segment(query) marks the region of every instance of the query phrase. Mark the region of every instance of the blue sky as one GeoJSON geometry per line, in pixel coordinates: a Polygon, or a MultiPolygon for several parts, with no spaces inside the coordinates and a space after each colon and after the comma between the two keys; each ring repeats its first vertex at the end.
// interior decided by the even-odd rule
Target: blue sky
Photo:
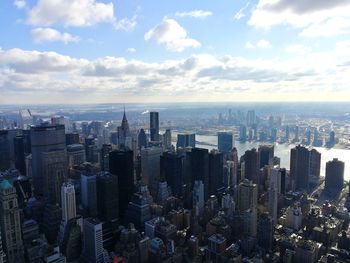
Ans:
{"type": "Polygon", "coordinates": [[[200,101],[253,101],[348,100],[350,93],[348,85],[350,78],[350,3],[346,0],[306,0],[204,1],[106,0],[8,0],[0,2],[0,91],[0,103],[71,103],[200,101]]]}

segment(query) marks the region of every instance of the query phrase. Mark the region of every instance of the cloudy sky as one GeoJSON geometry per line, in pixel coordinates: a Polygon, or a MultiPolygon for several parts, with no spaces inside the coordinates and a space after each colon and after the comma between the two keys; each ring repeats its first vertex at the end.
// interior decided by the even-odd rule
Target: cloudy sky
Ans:
{"type": "Polygon", "coordinates": [[[341,101],[350,100],[350,0],[254,0],[250,1],[232,0],[179,0],[175,1],[147,0],[6,0],[0,2],[0,103],[90,103],[125,102],[241,101],[341,101]]]}

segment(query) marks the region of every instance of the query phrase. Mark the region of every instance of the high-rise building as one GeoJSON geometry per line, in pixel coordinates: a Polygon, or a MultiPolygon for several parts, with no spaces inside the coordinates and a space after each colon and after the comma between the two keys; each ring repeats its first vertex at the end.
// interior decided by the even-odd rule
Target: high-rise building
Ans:
{"type": "Polygon", "coordinates": [[[326,164],[325,186],[325,189],[329,191],[341,191],[343,187],[344,181],[344,162],[341,161],[336,158],[335,157],[332,161],[328,161],[326,164]]]}
{"type": "Polygon", "coordinates": [[[109,221],[118,219],[118,212],[119,200],[118,191],[119,187],[118,180],[118,176],[107,172],[102,172],[97,175],[97,197],[98,217],[103,221],[109,221]]]}
{"type": "Polygon", "coordinates": [[[83,164],[86,160],[85,150],[83,145],[81,144],[70,144],[72,145],[67,145],[68,164],[69,169],[70,168],[73,168],[74,166],[83,164]]]}
{"type": "Polygon", "coordinates": [[[248,127],[249,126],[251,126],[255,124],[256,123],[256,119],[255,112],[254,110],[250,110],[247,112],[247,116],[246,118],[248,127]]]}
{"type": "Polygon", "coordinates": [[[192,148],[191,152],[186,153],[189,155],[185,158],[189,158],[189,176],[191,184],[193,185],[195,181],[202,181],[204,185],[204,197],[206,201],[209,196],[209,156],[208,151],[207,149],[199,148],[192,148]]]}
{"type": "Polygon", "coordinates": [[[170,129],[166,129],[166,130],[163,136],[163,143],[164,149],[171,150],[172,146],[171,135],[171,131],[170,129]]]}
{"type": "Polygon", "coordinates": [[[242,142],[246,142],[247,138],[247,127],[245,125],[241,125],[240,128],[239,136],[239,140],[242,142]]]}
{"type": "Polygon", "coordinates": [[[118,187],[117,191],[119,196],[119,217],[123,218],[129,203],[134,192],[134,168],[133,155],[133,151],[127,150],[124,151],[117,150],[110,152],[109,159],[109,167],[110,173],[118,176],[118,187]]]}
{"type": "Polygon", "coordinates": [[[145,129],[141,129],[139,132],[138,137],[138,148],[141,149],[144,147],[147,147],[147,136],[144,130],[145,129]]]}
{"type": "Polygon", "coordinates": [[[286,217],[286,226],[295,230],[299,230],[302,226],[302,220],[303,216],[300,204],[296,203],[287,208],[286,217]]]}
{"type": "Polygon", "coordinates": [[[273,247],[273,235],[274,227],[272,218],[270,217],[268,213],[264,213],[259,217],[258,224],[258,228],[257,226],[258,232],[258,236],[257,234],[258,241],[258,245],[267,251],[271,251],[273,247]]]}
{"type": "Polygon", "coordinates": [[[255,206],[254,208],[250,208],[242,212],[243,222],[243,235],[247,237],[247,236],[252,237],[256,237],[257,235],[257,209],[255,206]]]}
{"type": "Polygon", "coordinates": [[[194,148],[196,144],[196,140],[194,132],[193,134],[178,134],[177,137],[177,143],[176,147],[178,148],[180,147],[184,148],[186,147],[190,147],[194,148]]]}
{"type": "Polygon", "coordinates": [[[14,142],[14,149],[15,165],[16,169],[22,174],[20,175],[26,175],[25,153],[25,147],[24,136],[16,136],[14,139],[13,144],[14,142]]]}
{"type": "Polygon", "coordinates": [[[70,183],[64,183],[61,188],[61,195],[62,219],[65,225],[66,224],[67,224],[69,220],[75,218],[76,216],[76,207],[75,192],[74,185],[70,183]]]}
{"type": "Polygon", "coordinates": [[[150,112],[150,137],[151,141],[159,141],[159,113],[157,112],[150,112]]]}
{"type": "Polygon", "coordinates": [[[216,150],[212,150],[209,154],[209,195],[217,194],[218,189],[220,189],[224,186],[223,181],[223,177],[224,173],[223,168],[224,168],[223,161],[223,153],[220,152],[216,150]]]}
{"type": "Polygon", "coordinates": [[[268,211],[271,216],[272,220],[273,220],[273,224],[275,224],[277,223],[277,219],[278,199],[277,186],[276,188],[275,183],[273,183],[270,186],[269,190],[268,188],[268,211]]]}
{"type": "Polygon", "coordinates": [[[217,137],[218,135],[218,150],[226,154],[227,154],[232,150],[234,142],[233,133],[231,132],[218,132],[217,137]]]}
{"type": "Polygon", "coordinates": [[[160,176],[162,180],[166,180],[168,184],[172,191],[172,194],[177,197],[181,197],[182,195],[183,177],[183,156],[180,155],[176,153],[170,152],[164,152],[160,158],[160,172],[161,176],[160,176]]]}
{"type": "Polygon", "coordinates": [[[20,128],[24,129],[25,130],[29,130],[31,125],[33,124],[33,118],[31,113],[29,109],[23,109],[19,111],[19,116],[20,116],[19,120],[19,124],[20,128]]]}
{"type": "Polygon", "coordinates": [[[131,149],[131,138],[129,126],[128,121],[126,117],[125,108],[124,111],[121,126],[118,127],[118,149],[131,149]]]}
{"type": "Polygon", "coordinates": [[[312,149],[311,151],[310,149],[310,182],[312,182],[315,184],[317,184],[319,180],[320,176],[321,155],[316,149],[312,149]]]}
{"type": "Polygon", "coordinates": [[[291,177],[294,182],[294,187],[292,187],[296,190],[308,190],[309,185],[310,169],[310,153],[308,149],[302,146],[299,145],[292,149],[291,148],[290,163],[290,175],[291,177]]]}
{"type": "Polygon", "coordinates": [[[255,148],[246,151],[243,157],[244,161],[244,178],[253,181],[254,184],[259,184],[259,163],[260,165],[259,159],[259,155],[255,148]]]}
{"type": "Polygon", "coordinates": [[[157,192],[157,186],[160,179],[160,156],[162,155],[163,149],[160,147],[151,147],[147,148],[141,149],[141,164],[142,182],[148,185],[150,191],[153,197],[154,196],[155,196],[157,192]]]}
{"type": "Polygon", "coordinates": [[[238,186],[237,198],[238,202],[238,208],[240,212],[242,212],[248,209],[256,208],[257,206],[257,196],[258,192],[257,185],[252,183],[252,182],[247,179],[244,179],[238,186]]]}
{"type": "Polygon", "coordinates": [[[81,203],[83,207],[87,212],[90,217],[96,217],[98,213],[97,210],[97,196],[96,175],[82,174],[81,175],[81,185],[80,189],[81,203]]]}
{"type": "Polygon", "coordinates": [[[260,162],[259,167],[262,168],[266,165],[271,165],[273,161],[274,153],[274,146],[272,145],[260,145],[258,149],[259,156],[259,160],[260,162]]]}
{"type": "Polygon", "coordinates": [[[24,251],[21,231],[20,212],[18,205],[16,190],[9,181],[5,180],[0,180],[0,222],[2,238],[3,246],[5,252],[7,256],[7,263],[24,263],[24,251]]]}
{"type": "Polygon", "coordinates": [[[312,263],[317,261],[319,252],[319,248],[316,242],[311,240],[302,240],[297,244],[296,251],[296,252],[294,256],[294,262],[312,263]]]}
{"type": "Polygon", "coordinates": [[[84,220],[83,232],[84,240],[83,244],[84,244],[82,259],[83,259],[83,262],[90,263],[100,263],[104,262],[103,257],[103,238],[102,223],[100,222],[96,219],[90,218],[88,218],[84,220]]]}
{"type": "Polygon", "coordinates": [[[67,175],[67,156],[65,138],[65,130],[63,125],[52,126],[48,125],[31,127],[32,166],[32,171],[34,190],[35,196],[43,196],[53,202],[59,202],[60,196],[60,188],[67,175]]]}
{"type": "Polygon", "coordinates": [[[10,168],[11,164],[10,155],[10,144],[8,138],[8,131],[6,130],[0,130],[0,157],[1,155],[0,162],[0,171],[4,171],[10,168]]]}
{"type": "Polygon", "coordinates": [[[44,208],[42,219],[42,223],[41,228],[44,233],[47,240],[49,244],[54,244],[57,242],[57,238],[60,231],[60,227],[62,220],[62,211],[59,205],[57,204],[47,203],[44,208]]]}
{"type": "Polygon", "coordinates": [[[204,208],[204,187],[203,182],[199,180],[194,182],[193,191],[193,206],[196,207],[197,207],[199,213],[202,213],[204,208]]]}
{"type": "Polygon", "coordinates": [[[6,257],[5,253],[4,252],[2,244],[2,240],[1,235],[2,237],[1,229],[0,227],[0,263],[5,263],[6,257]]]}

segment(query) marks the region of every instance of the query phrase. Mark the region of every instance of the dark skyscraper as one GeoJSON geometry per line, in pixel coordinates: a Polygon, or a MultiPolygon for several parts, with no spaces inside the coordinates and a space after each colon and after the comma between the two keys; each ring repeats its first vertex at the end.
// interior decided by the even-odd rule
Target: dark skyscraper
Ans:
{"type": "Polygon", "coordinates": [[[195,181],[202,181],[204,185],[204,192],[205,200],[208,198],[209,194],[209,156],[208,151],[207,149],[199,148],[193,148],[190,153],[189,151],[188,153],[189,161],[189,171],[188,169],[190,180],[191,178],[191,183],[193,186],[195,181]]]}
{"type": "Polygon", "coordinates": [[[118,179],[117,175],[112,174],[108,172],[101,172],[97,177],[96,183],[97,187],[97,197],[98,217],[103,221],[109,221],[113,220],[118,219],[118,208],[119,204],[118,195],[118,179]]]}
{"type": "Polygon", "coordinates": [[[58,125],[54,126],[50,125],[39,126],[31,127],[32,164],[33,177],[34,193],[38,196],[43,196],[48,198],[53,202],[59,201],[60,197],[60,188],[67,174],[67,157],[65,137],[65,129],[64,125],[58,125]]]}
{"type": "Polygon", "coordinates": [[[302,146],[299,145],[292,149],[291,148],[290,163],[290,175],[292,179],[294,182],[294,190],[307,190],[309,186],[310,168],[310,153],[308,149],[302,146]]]}
{"type": "Polygon", "coordinates": [[[0,162],[0,171],[2,171],[6,170],[10,168],[10,147],[8,137],[8,131],[4,130],[0,130],[0,157],[1,155],[0,162]]]}
{"type": "Polygon", "coordinates": [[[178,148],[180,147],[184,148],[186,147],[190,147],[194,148],[196,143],[195,134],[178,134],[177,137],[177,143],[176,147],[178,148]]]}
{"type": "Polygon", "coordinates": [[[335,157],[332,161],[328,161],[326,164],[325,188],[325,190],[332,191],[339,191],[342,189],[344,181],[344,162],[341,161],[336,158],[335,157]]]}
{"type": "Polygon", "coordinates": [[[260,145],[258,149],[259,155],[259,159],[260,163],[259,167],[262,168],[266,165],[268,165],[272,164],[274,155],[274,146],[272,145],[260,145]]]}
{"type": "Polygon", "coordinates": [[[159,113],[157,112],[150,112],[150,129],[151,141],[159,141],[159,113]]]}
{"type": "Polygon", "coordinates": [[[309,179],[317,179],[320,177],[320,173],[321,157],[321,153],[319,153],[316,149],[312,149],[310,152],[310,174],[311,178],[309,179]]]}
{"type": "Polygon", "coordinates": [[[219,151],[220,151],[226,154],[230,152],[232,150],[233,146],[233,136],[232,132],[219,132],[218,135],[218,147],[219,151]]]}
{"type": "Polygon", "coordinates": [[[133,151],[128,150],[122,151],[117,150],[110,152],[109,158],[109,167],[110,173],[118,176],[118,189],[115,191],[118,192],[119,198],[119,217],[123,218],[123,217],[133,194],[134,190],[134,170],[133,155],[133,151]]]}
{"type": "Polygon", "coordinates": [[[260,165],[259,159],[259,155],[255,148],[246,151],[243,158],[244,160],[244,178],[245,178],[254,182],[252,183],[259,184],[259,163],[260,165]]]}
{"type": "Polygon", "coordinates": [[[160,167],[161,180],[166,180],[172,191],[172,195],[179,197],[182,195],[183,177],[183,157],[175,153],[171,152],[164,152],[162,156],[160,158],[160,167]]]}
{"type": "Polygon", "coordinates": [[[272,219],[269,215],[268,213],[263,213],[260,217],[258,221],[258,227],[257,225],[258,235],[258,245],[267,251],[269,251],[272,249],[273,245],[273,235],[274,227],[272,219]]]}
{"type": "Polygon", "coordinates": [[[14,139],[14,146],[15,162],[15,166],[19,171],[22,175],[26,175],[25,155],[25,153],[24,136],[16,136],[14,139]]]}
{"type": "Polygon", "coordinates": [[[223,187],[223,153],[219,152],[215,150],[212,150],[209,154],[209,195],[217,194],[217,190],[223,187]]]}
{"type": "Polygon", "coordinates": [[[141,129],[139,132],[138,137],[138,145],[139,149],[142,149],[143,147],[147,147],[147,136],[144,130],[145,129],[141,129]]]}

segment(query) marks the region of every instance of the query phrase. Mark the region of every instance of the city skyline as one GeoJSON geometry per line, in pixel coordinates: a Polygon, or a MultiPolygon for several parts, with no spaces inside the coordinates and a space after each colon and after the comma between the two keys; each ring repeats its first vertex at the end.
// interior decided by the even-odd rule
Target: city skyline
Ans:
{"type": "Polygon", "coordinates": [[[346,1],[287,1],[283,0],[223,1],[219,3],[179,1],[172,3],[104,0],[45,1],[41,0],[15,0],[1,2],[0,7],[0,29],[5,37],[0,42],[0,103],[30,104],[59,103],[166,102],[180,101],[185,102],[282,101],[347,101],[350,94],[348,84],[350,53],[349,29],[350,25],[350,3],[346,1]]]}

